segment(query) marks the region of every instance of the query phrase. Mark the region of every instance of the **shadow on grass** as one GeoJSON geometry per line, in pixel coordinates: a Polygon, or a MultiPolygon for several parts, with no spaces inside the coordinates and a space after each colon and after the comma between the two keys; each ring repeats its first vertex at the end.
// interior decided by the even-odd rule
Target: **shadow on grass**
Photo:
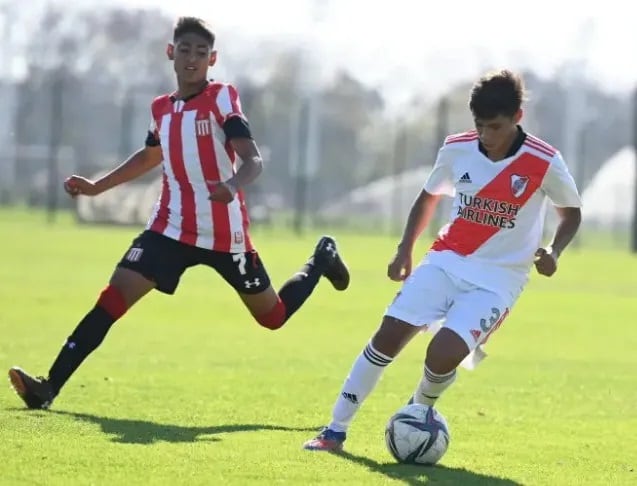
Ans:
{"type": "Polygon", "coordinates": [[[214,435],[226,433],[258,431],[287,431],[291,432],[306,431],[316,431],[318,427],[304,428],[297,428],[284,426],[263,424],[235,424],[208,426],[187,426],[172,424],[165,424],[142,420],[126,419],[106,417],[88,414],[59,411],[49,411],[49,413],[71,417],[81,421],[99,425],[103,433],[113,436],[112,442],[131,444],[151,444],[161,441],[176,443],[183,443],[199,441],[219,441],[214,435]]]}
{"type": "Polygon", "coordinates": [[[432,467],[400,464],[391,462],[385,463],[380,463],[365,457],[355,455],[344,451],[333,455],[365,467],[372,471],[408,485],[445,485],[454,486],[458,485],[481,486],[518,486],[522,484],[512,480],[472,472],[468,470],[459,468],[450,468],[438,465],[432,467]]]}

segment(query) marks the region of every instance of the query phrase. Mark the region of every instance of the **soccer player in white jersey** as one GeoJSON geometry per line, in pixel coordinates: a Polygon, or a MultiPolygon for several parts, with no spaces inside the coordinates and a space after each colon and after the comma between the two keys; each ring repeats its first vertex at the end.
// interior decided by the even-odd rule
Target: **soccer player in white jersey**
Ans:
{"type": "Polygon", "coordinates": [[[145,146],[108,174],[96,181],[74,175],[65,181],[65,190],[74,197],[80,195],[93,196],[138,177],[161,164],[164,171],[161,194],[145,231],[140,234],[125,253],[92,310],[85,316],[68,338],[50,369],[47,378],[31,376],[17,366],[8,371],[14,388],[29,408],[48,408],[62,387],[87,356],[100,345],[112,325],[136,302],[153,289],[169,294],[174,293],[185,270],[196,265],[205,265],[217,271],[236,291],[256,321],[266,329],[279,329],[313,292],[321,276],[325,276],[337,290],[345,290],[349,283],[349,273],[337,251],[335,241],[327,235],[320,239],[310,259],[278,292],[274,290],[264,266],[252,243],[248,231],[248,219],[242,188],[255,180],[262,171],[262,159],[241,106],[237,91],[232,85],[207,80],[207,69],[215,64],[214,33],[200,18],[184,17],[177,21],[173,34],[173,42],[167,46],[167,57],[173,63],[177,81],[177,91],[157,98],[151,103],[152,120],[145,146]],[[239,168],[235,163],[237,156],[242,161],[239,168]]]}
{"type": "Polygon", "coordinates": [[[577,231],[581,221],[580,200],[577,188],[559,152],[544,141],[524,132],[520,125],[524,90],[521,78],[507,70],[486,74],[473,85],[469,105],[475,124],[475,130],[447,137],[439,152],[433,170],[411,208],[402,238],[387,270],[389,279],[403,282],[402,287],[386,310],[382,323],[352,367],[333,408],[331,423],[317,436],[303,445],[308,450],[340,450],[353,417],[378,381],[382,373],[408,342],[421,330],[444,319],[444,325],[436,332],[428,345],[423,376],[410,401],[431,406],[456,379],[456,369],[463,361],[471,369],[483,355],[481,347],[504,321],[522,291],[533,265],[543,276],[551,276],[556,272],[560,256],[577,231]],[[454,196],[450,222],[445,226],[420,264],[412,271],[412,253],[415,242],[427,225],[441,195],[454,196]],[[549,246],[541,247],[545,203],[548,198],[557,210],[560,222],[549,246]]]}

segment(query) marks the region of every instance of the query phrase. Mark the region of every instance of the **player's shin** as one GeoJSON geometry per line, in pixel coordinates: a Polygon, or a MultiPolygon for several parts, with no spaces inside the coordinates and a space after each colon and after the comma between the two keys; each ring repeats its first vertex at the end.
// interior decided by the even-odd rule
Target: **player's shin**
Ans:
{"type": "Polygon", "coordinates": [[[470,349],[464,339],[452,329],[443,326],[434,336],[428,346],[423,378],[415,392],[413,398],[414,402],[432,406],[442,394],[456,380],[456,368],[469,353],[470,349]]]}
{"type": "Polygon", "coordinates": [[[434,405],[436,401],[442,394],[456,379],[456,370],[443,374],[433,373],[426,365],[422,379],[414,393],[413,400],[416,403],[432,406],[434,405]]]}
{"type": "Polygon", "coordinates": [[[116,287],[109,285],[102,292],[95,306],[79,323],[62,348],[50,370],[48,379],[56,395],[62,387],[89,354],[99,346],[114,322],[124,315],[127,309],[127,305],[124,298],[116,287]]]}
{"type": "Polygon", "coordinates": [[[377,384],[384,370],[394,359],[377,351],[370,342],[356,360],[345,382],[334,406],[332,421],[328,428],[337,432],[345,432],[363,402],[377,384]]]}
{"type": "Polygon", "coordinates": [[[298,310],[311,294],[318,283],[321,276],[321,271],[311,264],[305,264],[303,268],[288,280],[282,287],[278,293],[281,299],[285,305],[286,313],[285,319],[288,319],[298,310]]]}

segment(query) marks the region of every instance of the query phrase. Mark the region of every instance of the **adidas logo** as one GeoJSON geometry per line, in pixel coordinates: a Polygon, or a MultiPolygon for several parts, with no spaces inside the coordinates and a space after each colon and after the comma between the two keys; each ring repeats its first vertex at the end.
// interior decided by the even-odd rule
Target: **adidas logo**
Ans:
{"type": "Polygon", "coordinates": [[[471,183],[472,181],[468,172],[465,172],[462,176],[459,181],[461,183],[471,183]]]}
{"type": "Polygon", "coordinates": [[[344,392],[342,392],[342,397],[354,404],[357,405],[358,403],[357,395],[355,394],[344,392]]]}

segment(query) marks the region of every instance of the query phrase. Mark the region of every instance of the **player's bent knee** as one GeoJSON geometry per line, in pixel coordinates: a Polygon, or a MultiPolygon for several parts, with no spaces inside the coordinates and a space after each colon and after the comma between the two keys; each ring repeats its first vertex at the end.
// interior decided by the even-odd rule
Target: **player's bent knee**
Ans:
{"type": "Polygon", "coordinates": [[[413,337],[418,332],[419,328],[394,317],[385,315],[383,319],[381,326],[372,338],[372,344],[376,350],[392,358],[396,357],[398,354],[413,337]]]}
{"type": "Polygon", "coordinates": [[[287,314],[285,305],[282,300],[278,299],[276,303],[272,309],[266,313],[256,316],[254,316],[257,322],[262,326],[268,329],[272,330],[276,330],[282,327],[287,319],[287,314]]]}
{"type": "Polygon", "coordinates": [[[128,308],[132,307],[140,299],[158,285],[155,282],[150,280],[138,271],[120,267],[117,267],[110,280],[109,286],[116,288],[120,292],[124,299],[128,308]]]}
{"type": "Polygon", "coordinates": [[[470,351],[469,347],[461,336],[452,330],[442,327],[432,339],[427,349],[425,364],[433,373],[444,374],[450,372],[456,368],[464,358],[468,355],[470,351]]]}

